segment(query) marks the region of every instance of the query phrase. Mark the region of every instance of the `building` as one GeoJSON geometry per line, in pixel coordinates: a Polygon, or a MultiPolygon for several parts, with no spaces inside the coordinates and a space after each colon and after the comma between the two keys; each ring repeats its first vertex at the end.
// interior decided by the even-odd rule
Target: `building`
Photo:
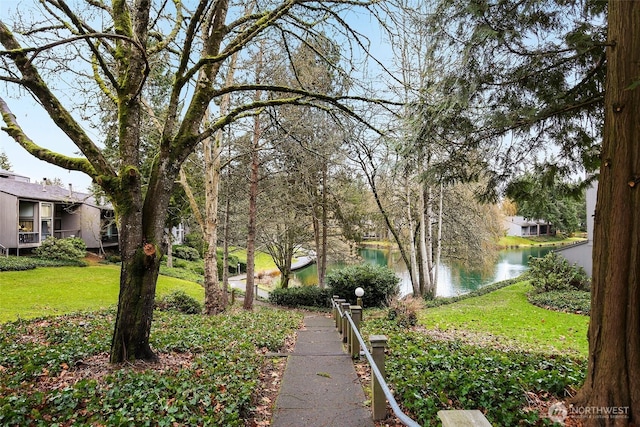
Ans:
{"type": "Polygon", "coordinates": [[[521,216],[508,216],[504,218],[504,226],[507,236],[529,237],[534,236],[551,236],[555,235],[555,231],[552,226],[552,225],[545,221],[537,220],[528,220],[521,216]]]}
{"type": "Polygon", "coordinates": [[[593,264],[592,259],[594,231],[594,219],[597,196],[598,181],[595,181],[592,186],[587,189],[586,194],[586,208],[587,214],[586,218],[587,226],[587,240],[568,247],[558,249],[556,252],[563,256],[572,264],[576,264],[584,269],[589,276],[592,276],[592,268],[593,264]]]}
{"type": "Polygon", "coordinates": [[[29,178],[0,169],[0,251],[18,253],[22,250],[38,247],[49,235],[57,238],[76,237],[81,238],[89,249],[102,249],[110,247],[118,248],[118,233],[114,218],[114,210],[110,204],[101,203],[92,195],[73,191],[72,186],[67,189],[54,185],[46,185],[46,178],[43,184],[31,183],[29,178]]]}

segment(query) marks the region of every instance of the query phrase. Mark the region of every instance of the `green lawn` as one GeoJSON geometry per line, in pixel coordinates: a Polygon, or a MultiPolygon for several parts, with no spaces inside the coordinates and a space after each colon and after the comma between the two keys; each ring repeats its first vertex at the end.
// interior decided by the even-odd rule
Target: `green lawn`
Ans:
{"type": "MultiPolygon", "coordinates": [[[[273,270],[277,268],[273,260],[269,254],[265,252],[259,251],[255,251],[255,272],[273,270]]],[[[232,247],[234,248],[230,248],[230,253],[238,258],[241,262],[246,263],[246,249],[237,247],[232,247]]]]}
{"type": "Polygon", "coordinates": [[[571,244],[586,240],[582,237],[572,237],[564,238],[552,236],[544,236],[527,238],[518,236],[502,236],[498,242],[498,246],[503,247],[518,247],[541,246],[550,246],[571,244]]]}
{"type": "Polygon", "coordinates": [[[428,328],[449,331],[467,331],[493,335],[506,344],[537,351],[578,355],[584,357],[588,352],[587,333],[589,318],[585,316],[551,311],[534,306],[527,301],[526,294],[531,288],[528,283],[522,282],[482,296],[468,299],[455,303],[425,310],[420,314],[420,323],[428,328]]]}
{"type": "MultiPolygon", "coordinates": [[[[116,305],[118,296],[120,267],[113,265],[99,265],[87,267],[72,267],[38,268],[26,271],[8,272],[0,272],[0,322],[51,315],[65,314],[77,311],[92,311],[116,305]]],[[[157,295],[163,295],[176,290],[182,290],[200,301],[204,301],[204,289],[198,284],[178,279],[160,276],[158,280],[157,295]]]]}

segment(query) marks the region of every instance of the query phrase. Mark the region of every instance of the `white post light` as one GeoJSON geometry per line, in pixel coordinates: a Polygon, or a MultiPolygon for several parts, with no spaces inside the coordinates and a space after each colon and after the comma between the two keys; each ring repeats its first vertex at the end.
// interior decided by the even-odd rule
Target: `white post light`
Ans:
{"type": "Polygon", "coordinates": [[[359,287],[355,289],[355,294],[357,298],[357,304],[358,306],[363,307],[362,301],[362,297],[364,294],[364,289],[360,287],[359,287]]]}

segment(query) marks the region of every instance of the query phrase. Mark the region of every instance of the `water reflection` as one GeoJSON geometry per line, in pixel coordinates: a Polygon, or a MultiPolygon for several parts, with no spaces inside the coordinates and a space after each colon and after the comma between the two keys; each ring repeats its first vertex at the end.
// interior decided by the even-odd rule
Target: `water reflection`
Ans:
{"type": "MultiPolygon", "coordinates": [[[[453,262],[441,262],[439,267],[437,295],[445,297],[467,293],[492,283],[516,277],[524,272],[528,267],[529,256],[542,257],[554,248],[548,247],[532,247],[533,248],[503,250],[499,252],[495,264],[483,271],[468,269],[464,266],[453,262]]],[[[378,265],[387,266],[393,269],[401,280],[400,287],[401,294],[405,295],[412,292],[408,271],[398,252],[391,249],[361,248],[358,253],[366,262],[378,265]]],[[[317,283],[317,265],[311,265],[294,273],[294,280],[303,285],[312,285],[317,283]]],[[[334,263],[328,266],[328,270],[344,267],[343,263],[334,263]]]]}

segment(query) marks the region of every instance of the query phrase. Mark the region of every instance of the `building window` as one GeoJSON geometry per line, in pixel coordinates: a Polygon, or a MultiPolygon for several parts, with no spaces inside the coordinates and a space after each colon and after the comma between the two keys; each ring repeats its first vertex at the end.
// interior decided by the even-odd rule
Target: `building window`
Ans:
{"type": "Polygon", "coordinates": [[[50,203],[41,203],[40,208],[41,240],[44,240],[48,237],[52,235],[53,231],[52,227],[53,219],[53,205],[50,203]]]}

